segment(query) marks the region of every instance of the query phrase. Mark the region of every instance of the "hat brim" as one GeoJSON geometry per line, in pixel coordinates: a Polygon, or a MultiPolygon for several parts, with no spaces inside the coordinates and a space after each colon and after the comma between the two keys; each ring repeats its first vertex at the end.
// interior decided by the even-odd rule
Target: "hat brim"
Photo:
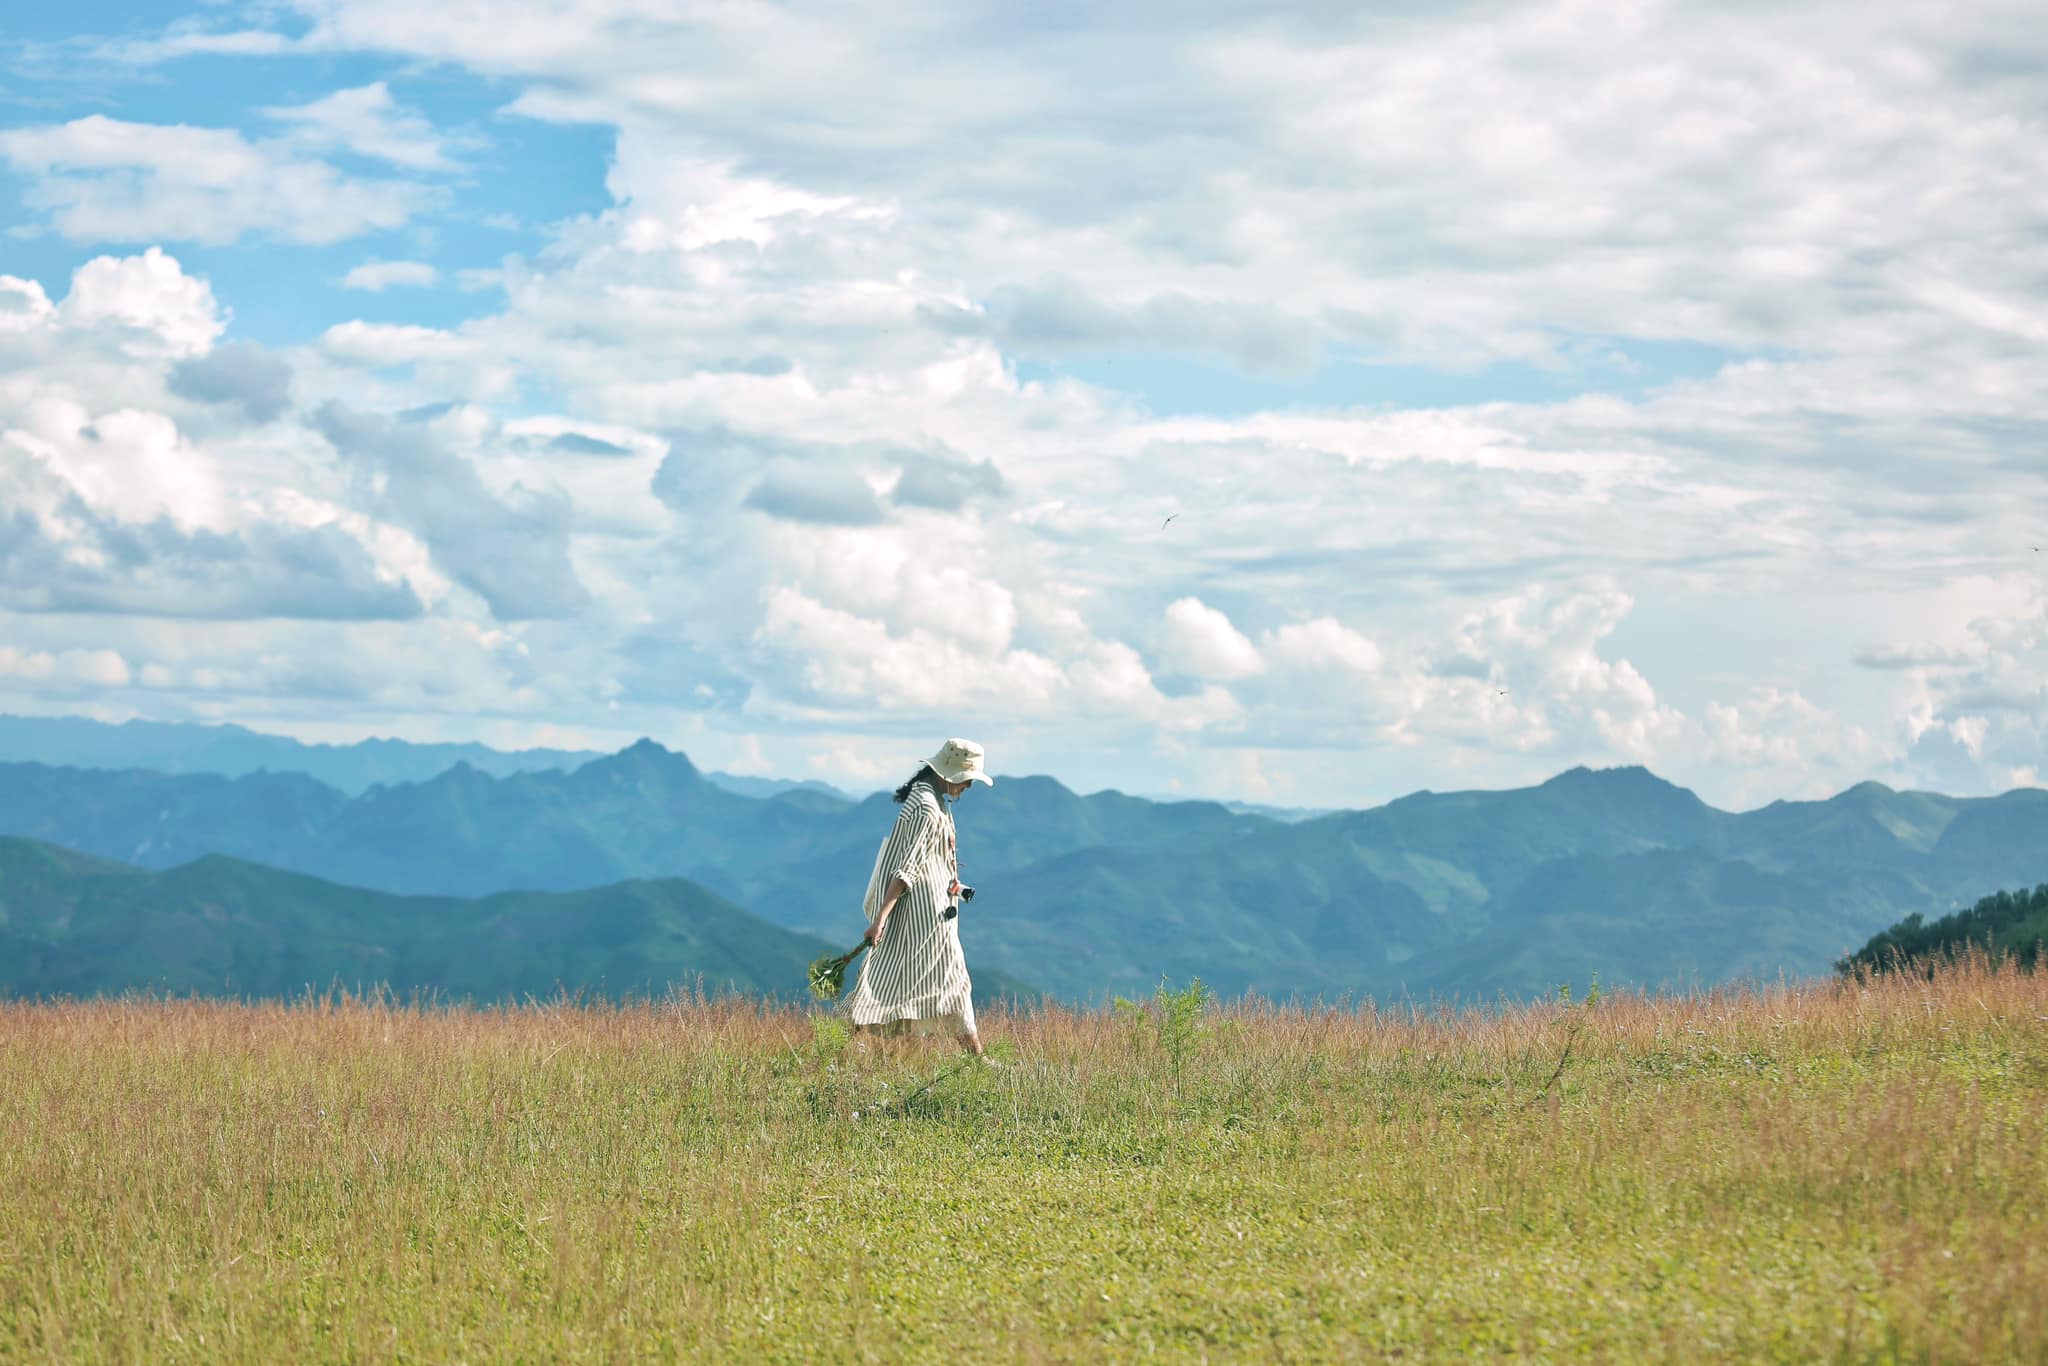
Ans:
{"type": "Polygon", "coordinates": [[[948,782],[971,781],[993,786],[993,778],[982,770],[951,770],[934,760],[927,760],[927,766],[948,782]]]}

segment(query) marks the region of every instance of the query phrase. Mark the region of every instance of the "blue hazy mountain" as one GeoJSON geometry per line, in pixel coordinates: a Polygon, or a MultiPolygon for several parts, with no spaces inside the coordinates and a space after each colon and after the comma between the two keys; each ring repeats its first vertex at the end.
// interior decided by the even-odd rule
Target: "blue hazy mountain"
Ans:
{"type": "MultiPolygon", "coordinates": [[[[1205,802],[1153,802],[1112,792],[1081,796],[1048,777],[1007,778],[959,805],[962,870],[982,891],[962,920],[971,960],[1075,1000],[1146,992],[1162,973],[1275,996],[1527,995],[1598,975],[1607,984],[1700,985],[1746,975],[1817,974],[1873,934],[1909,914],[1939,915],[1998,889],[2048,881],[2048,791],[1966,800],[1864,784],[1829,799],[1724,813],[1642,768],[1574,769],[1534,788],[1418,794],[1372,809],[1283,822],[1205,802]]],[[[875,848],[896,810],[884,793],[854,803],[799,789],[758,798],[729,791],[683,756],[646,741],[571,769],[492,775],[470,765],[352,795],[300,774],[195,775],[0,764],[0,830],[156,869],[217,853],[389,893],[473,898],[501,891],[575,891],[637,879],[686,878],[781,927],[851,942],[875,848]]]]}
{"type": "MultiPolygon", "coordinates": [[[[263,771],[304,774],[351,795],[376,785],[423,782],[461,763],[494,776],[541,770],[567,770],[602,757],[602,752],[540,748],[506,751],[472,743],[421,743],[381,738],[346,744],[311,744],[230,724],[171,723],[136,720],[115,724],[78,717],[25,717],[0,714],[0,761],[107,769],[135,768],[175,774],[213,774],[232,777],[263,771]]],[[[822,782],[712,773],[712,782],[744,795],[766,797],[790,790],[805,790],[846,801],[845,794],[822,782]]]]}

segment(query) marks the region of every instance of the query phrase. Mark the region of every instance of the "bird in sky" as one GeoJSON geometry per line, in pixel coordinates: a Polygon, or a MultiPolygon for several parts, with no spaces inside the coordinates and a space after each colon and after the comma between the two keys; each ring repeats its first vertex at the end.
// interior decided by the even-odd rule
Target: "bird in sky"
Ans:
{"type": "Polygon", "coordinates": [[[1160,530],[1164,530],[1168,524],[1177,519],[1180,513],[1169,514],[1162,522],[1160,530]]]}

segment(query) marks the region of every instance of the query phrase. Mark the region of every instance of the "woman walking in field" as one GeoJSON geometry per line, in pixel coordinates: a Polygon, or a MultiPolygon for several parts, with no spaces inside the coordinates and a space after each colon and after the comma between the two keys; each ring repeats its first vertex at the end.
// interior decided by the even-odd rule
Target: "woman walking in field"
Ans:
{"type": "Polygon", "coordinates": [[[959,900],[973,893],[959,882],[952,803],[974,782],[993,785],[983,766],[983,748],[970,741],[952,738],[893,795],[902,809],[878,853],[862,907],[870,924],[862,942],[872,946],[862,964],[858,981],[844,1008],[856,1030],[923,1031],[950,1026],[965,1050],[983,1056],[971,998],[971,984],[958,936],[959,900]]]}

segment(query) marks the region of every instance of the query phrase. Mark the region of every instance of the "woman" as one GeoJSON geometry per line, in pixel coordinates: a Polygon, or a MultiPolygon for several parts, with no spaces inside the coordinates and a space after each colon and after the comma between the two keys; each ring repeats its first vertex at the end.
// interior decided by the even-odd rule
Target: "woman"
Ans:
{"type": "Polygon", "coordinates": [[[846,1002],[847,1017],[857,1030],[886,1027],[895,1032],[950,1027],[966,1050],[983,1057],[958,930],[959,882],[954,824],[949,805],[974,782],[993,785],[983,766],[983,749],[969,740],[950,739],[893,795],[902,809],[879,851],[863,903],[869,926],[862,942],[872,946],[862,962],[858,983],[846,1002]]]}

